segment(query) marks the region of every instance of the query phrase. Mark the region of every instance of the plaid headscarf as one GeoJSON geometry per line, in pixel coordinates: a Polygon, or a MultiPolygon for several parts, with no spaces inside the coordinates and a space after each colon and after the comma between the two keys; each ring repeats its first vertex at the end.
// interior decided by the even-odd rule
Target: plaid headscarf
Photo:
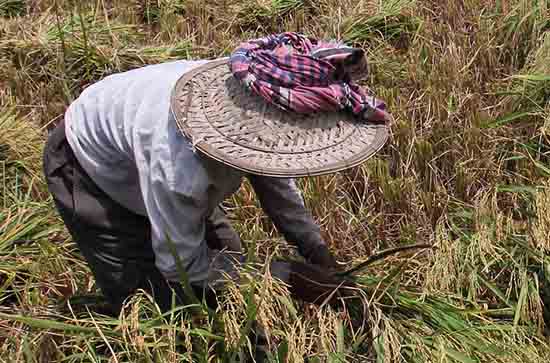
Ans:
{"type": "Polygon", "coordinates": [[[390,116],[386,111],[386,106],[384,102],[368,94],[366,90],[352,82],[349,71],[363,61],[363,50],[347,46],[341,42],[316,40],[294,32],[287,32],[242,43],[230,56],[229,66],[233,76],[253,92],[263,97],[266,101],[283,109],[303,113],[309,113],[317,111],[329,111],[348,110],[361,119],[367,121],[389,121],[390,116]]]}

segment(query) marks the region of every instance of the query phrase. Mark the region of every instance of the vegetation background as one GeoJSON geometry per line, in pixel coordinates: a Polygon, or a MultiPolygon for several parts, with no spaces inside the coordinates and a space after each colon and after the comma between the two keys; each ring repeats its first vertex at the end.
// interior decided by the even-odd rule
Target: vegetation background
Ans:
{"type": "MultiPolygon", "coordinates": [[[[0,362],[231,362],[240,360],[252,346],[246,338],[254,320],[266,331],[275,362],[549,362],[550,345],[545,333],[550,301],[550,183],[550,0],[135,0],[0,0],[0,321],[0,362]],[[186,321],[175,320],[174,314],[160,315],[148,296],[137,293],[118,319],[63,308],[61,301],[73,294],[95,291],[92,277],[55,212],[41,173],[41,151],[49,128],[62,118],[65,107],[87,86],[109,74],[157,62],[227,55],[241,40],[283,31],[298,31],[318,37],[334,37],[367,49],[370,71],[362,82],[387,102],[395,119],[391,139],[381,152],[361,166],[339,174],[300,181],[307,204],[323,228],[324,237],[341,262],[351,266],[384,249],[415,243],[430,243],[437,248],[389,257],[368,266],[356,275],[363,299],[336,308],[307,306],[291,300],[284,286],[263,273],[263,278],[229,286],[219,312],[191,313],[186,321]]],[[[266,257],[292,255],[257,205],[250,188],[246,184],[226,206],[259,266],[266,257]]]]}

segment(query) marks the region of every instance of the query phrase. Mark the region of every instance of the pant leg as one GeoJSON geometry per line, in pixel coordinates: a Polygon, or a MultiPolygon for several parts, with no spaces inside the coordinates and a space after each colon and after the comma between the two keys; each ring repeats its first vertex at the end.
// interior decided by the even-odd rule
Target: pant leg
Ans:
{"type": "MultiPolygon", "coordinates": [[[[125,299],[137,289],[143,289],[153,294],[159,306],[164,311],[170,308],[172,299],[171,286],[156,267],[151,242],[150,224],[147,218],[129,211],[110,198],[95,184],[78,163],[65,137],[64,124],[60,123],[53,132],[48,140],[44,153],[44,171],[50,192],[53,196],[57,209],[72,237],[89,266],[96,280],[96,283],[113,307],[114,311],[119,311],[125,299]]],[[[182,303],[182,298],[178,293],[176,303],[182,303]]],[[[179,293],[182,293],[180,287],[176,287],[179,293]]]]}

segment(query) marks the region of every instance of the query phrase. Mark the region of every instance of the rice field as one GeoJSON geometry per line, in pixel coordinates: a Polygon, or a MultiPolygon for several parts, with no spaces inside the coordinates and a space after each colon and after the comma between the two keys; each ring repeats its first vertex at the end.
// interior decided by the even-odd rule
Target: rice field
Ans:
{"type": "Polygon", "coordinates": [[[263,329],[270,349],[269,362],[371,362],[498,363],[550,361],[550,21],[550,1],[544,0],[117,0],[0,0],[0,362],[246,362],[255,343],[249,339],[251,330],[263,329]],[[245,184],[225,205],[252,258],[240,284],[230,283],[215,312],[198,305],[185,306],[163,315],[146,293],[138,293],[127,301],[123,313],[116,319],[85,311],[68,302],[70,296],[97,292],[92,276],[55,211],[41,172],[41,153],[48,132],[83,89],[107,75],[144,65],[181,59],[210,59],[229,54],[240,41],[283,31],[296,31],[322,38],[336,38],[366,49],[370,70],[361,82],[386,101],[395,120],[389,142],[378,154],[359,167],[333,175],[299,180],[305,201],[323,230],[323,235],[340,262],[350,267],[364,265],[354,273],[357,296],[334,307],[308,305],[292,299],[285,285],[271,277],[263,265],[271,258],[297,258],[262,212],[251,188],[245,184]],[[432,246],[374,258],[385,250],[424,243],[432,246]],[[254,268],[260,277],[252,278],[254,268]]]}

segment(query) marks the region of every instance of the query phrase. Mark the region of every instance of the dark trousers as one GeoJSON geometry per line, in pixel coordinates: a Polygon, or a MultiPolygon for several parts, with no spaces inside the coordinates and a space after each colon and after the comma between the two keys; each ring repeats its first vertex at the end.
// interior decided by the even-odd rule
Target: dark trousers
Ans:
{"type": "MultiPolygon", "coordinates": [[[[114,314],[119,312],[125,299],[138,289],[142,289],[152,294],[162,311],[171,309],[173,296],[178,304],[185,303],[184,292],[180,284],[167,281],[156,267],[151,242],[150,222],[147,217],[136,214],[117,203],[98,187],[79,164],[65,136],[64,122],[61,122],[51,134],[45,147],[43,156],[44,170],[49,190],[53,197],[57,209],[74,241],[88,264],[95,278],[96,283],[110,304],[114,314]]],[[[222,210],[218,207],[206,222],[206,238],[209,248],[216,249],[226,248],[235,251],[241,251],[240,238],[230,225],[222,210]]],[[[194,294],[205,293],[196,288],[194,294]]]]}

